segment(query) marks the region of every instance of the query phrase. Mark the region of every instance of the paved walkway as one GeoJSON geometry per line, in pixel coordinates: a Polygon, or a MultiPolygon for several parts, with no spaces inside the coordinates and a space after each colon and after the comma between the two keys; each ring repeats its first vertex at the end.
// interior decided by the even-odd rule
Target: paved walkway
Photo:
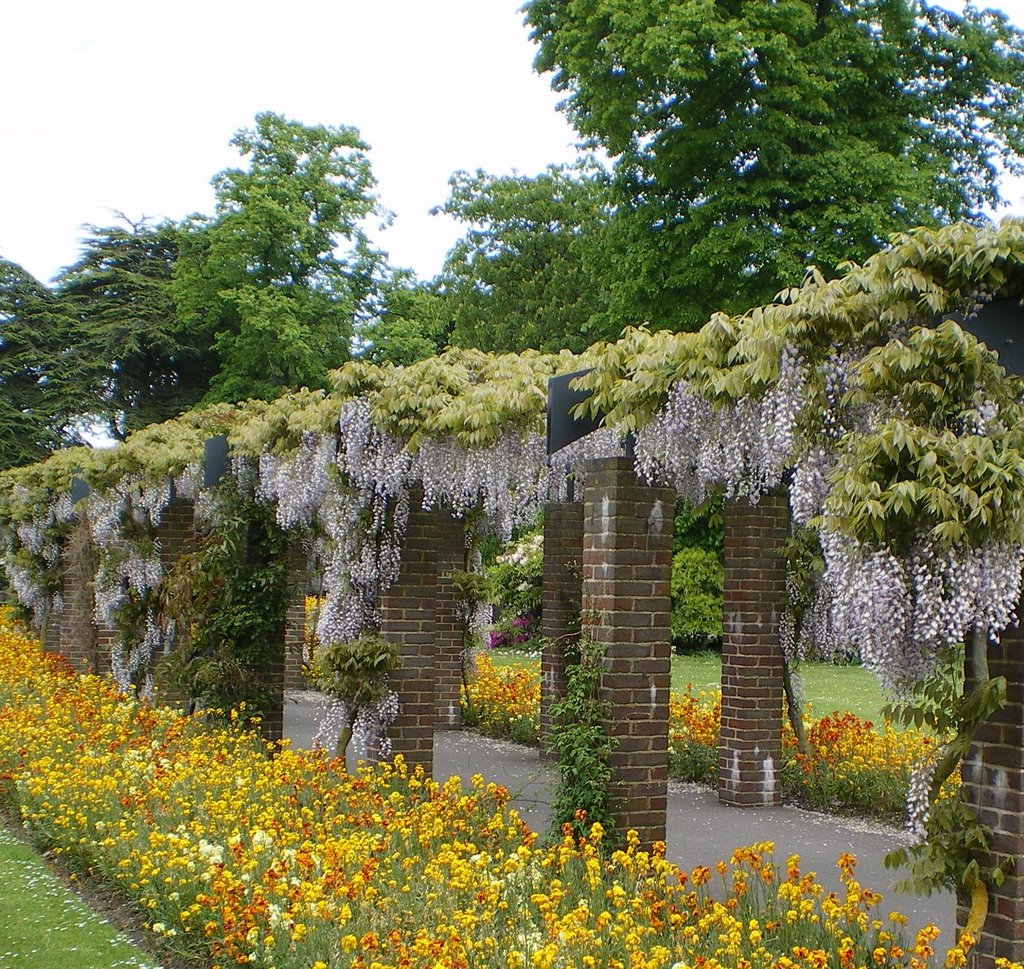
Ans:
{"type": "MultiPolygon", "coordinates": [[[[882,918],[895,909],[908,916],[911,931],[933,921],[941,930],[939,951],[955,940],[955,901],[950,893],[925,898],[894,893],[892,886],[903,874],[884,869],[884,855],[907,840],[902,832],[886,826],[812,812],[793,807],[739,809],[720,804],[714,791],[701,786],[674,782],[669,785],[666,850],[667,858],[687,869],[729,858],[734,848],[758,841],[774,841],[776,862],[783,863],[792,853],[800,855],[802,871],[814,871],[829,889],[839,885],[835,861],[841,853],[850,852],[858,859],[857,876],[861,884],[883,894],[882,918]]],[[[455,774],[467,779],[477,773],[510,789],[514,806],[534,831],[546,832],[555,773],[553,766],[540,760],[538,750],[464,731],[437,732],[434,743],[434,777],[441,781],[455,774]]],[[[285,735],[299,748],[311,746],[319,724],[316,699],[310,694],[289,694],[285,710],[285,735]]]]}

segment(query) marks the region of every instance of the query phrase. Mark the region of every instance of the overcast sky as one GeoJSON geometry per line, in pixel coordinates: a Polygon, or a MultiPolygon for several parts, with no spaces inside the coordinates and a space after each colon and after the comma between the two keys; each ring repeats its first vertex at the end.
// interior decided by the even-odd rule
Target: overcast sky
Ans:
{"type": "MultiPolygon", "coordinates": [[[[368,143],[381,201],[395,214],[394,226],[375,235],[395,266],[410,266],[423,278],[434,276],[459,232],[457,225],[428,211],[446,199],[448,177],[456,168],[534,174],[549,164],[573,159],[575,135],[558,112],[548,79],[532,72],[534,50],[522,25],[519,0],[184,0],[3,0],[0,12],[0,88],[3,92],[3,144],[0,150],[0,256],[17,262],[44,281],[77,257],[80,225],[114,223],[114,212],[178,219],[192,212],[212,212],[211,176],[240,162],[229,141],[234,131],[251,125],[256,114],[269,109],[306,124],[354,125],[368,143]]],[[[993,5],[1024,25],[1024,0],[998,0],[993,5]]],[[[1007,192],[1022,212],[1020,185],[1007,192]]]]}

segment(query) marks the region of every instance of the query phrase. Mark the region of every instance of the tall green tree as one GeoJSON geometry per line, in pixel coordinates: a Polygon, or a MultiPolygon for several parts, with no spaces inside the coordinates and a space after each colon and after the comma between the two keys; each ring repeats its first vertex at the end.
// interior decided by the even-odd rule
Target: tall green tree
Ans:
{"type": "Polygon", "coordinates": [[[0,258],[0,469],[38,461],[66,440],[75,441],[73,418],[77,402],[68,389],[67,373],[69,368],[65,339],[67,324],[55,295],[19,265],[0,258]]]}
{"type": "Polygon", "coordinates": [[[585,161],[573,167],[552,166],[536,177],[457,172],[449,180],[451,195],[438,210],[468,226],[465,234],[451,250],[437,281],[451,322],[451,343],[496,352],[515,352],[530,347],[552,352],[565,348],[579,351],[599,339],[617,337],[620,326],[607,318],[606,282],[594,271],[609,214],[606,175],[595,163],[585,161]]]}
{"type": "Polygon", "coordinates": [[[55,295],[63,314],[68,318],[69,342],[77,361],[73,378],[81,396],[80,406],[112,436],[121,439],[133,430],[168,419],[195,405],[207,392],[217,364],[209,337],[181,324],[172,293],[173,270],[178,251],[178,229],[173,223],[150,224],[143,220],[134,224],[126,219],[126,226],[88,227],[79,260],[56,277],[55,295]]]}
{"type": "Polygon", "coordinates": [[[539,50],[535,64],[565,96],[564,109],[581,135],[604,147],[613,158],[618,203],[609,230],[604,276],[610,280],[610,312],[620,320],[637,316],[681,330],[699,325],[716,309],[738,310],[768,300],[812,263],[829,273],[844,259],[863,260],[895,230],[976,217],[984,203],[997,202],[1000,170],[1020,171],[1024,137],[1024,37],[999,14],[968,7],[962,16],[918,0],[634,0],[530,0],[524,10],[539,50]]]}
{"type": "Polygon", "coordinates": [[[326,371],[348,359],[355,321],[366,312],[381,258],[369,245],[361,222],[378,209],[366,146],[352,127],[304,126],[269,112],[256,117],[255,128],[238,131],[232,142],[249,164],[245,169],[228,169],[215,177],[216,209],[214,217],[194,216],[184,223],[173,277],[179,319],[189,331],[211,340],[219,363],[205,401],[234,401],[250,397],[273,398],[289,387],[326,385],[326,371]]]}
{"type": "Polygon", "coordinates": [[[354,342],[354,354],[377,364],[391,363],[397,366],[405,366],[442,352],[446,345],[451,327],[445,302],[434,285],[417,280],[410,270],[388,270],[380,281],[368,316],[358,324],[354,342]]]}

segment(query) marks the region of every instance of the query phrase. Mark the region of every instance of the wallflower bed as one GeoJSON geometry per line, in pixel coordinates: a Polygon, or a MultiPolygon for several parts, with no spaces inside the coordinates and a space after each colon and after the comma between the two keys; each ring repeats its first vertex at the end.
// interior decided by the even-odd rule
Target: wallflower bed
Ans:
{"type": "MultiPolygon", "coordinates": [[[[784,721],[782,783],[786,795],[814,807],[853,810],[888,820],[901,818],[905,810],[912,767],[934,749],[935,740],[921,731],[882,729],[851,714],[835,713],[818,718],[805,717],[810,756],[800,754],[789,723],[784,721]]],[[[467,722],[492,735],[535,744],[539,727],[539,681],[537,675],[521,667],[496,667],[486,655],[480,655],[462,706],[467,722]]],[[[721,692],[694,691],[691,685],[683,694],[674,694],[670,701],[669,744],[669,768],[672,779],[713,783],[717,775],[721,692]]]]}
{"type": "MultiPolygon", "coordinates": [[[[783,761],[781,779],[785,794],[813,807],[851,810],[888,820],[901,819],[905,811],[911,774],[915,765],[929,757],[935,748],[935,739],[920,730],[898,730],[887,725],[882,729],[850,713],[835,712],[818,718],[804,715],[810,755],[801,754],[788,720],[783,720],[783,761]]],[[[684,694],[671,699],[669,749],[671,776],[683,780],[713,782],[717,776],[718,736],[721,712],[721,692],[694,692],[690,685],[684,694]]],[[[957,777],[949,787],[955,789],[957,777]]]]}
{"type": "Polygon", "coordinates": [[[518,666],[496,667],[487,654],[477,653],[474,660],[474,669],[467,688],[462,690],[462,709],[463,721],[467,726],[476,727],[489,736],[511,739],[521,743],[533,745],[538,742],[539,726],[540,688],[538,675],[526,668],[518,666]]]}
{"type": "MultiPolygon", "coordinates": [[[[269,758],[255,735],[236,726],[218,728],[125,699],[99,678],[77,676],[30,640],[0,622],[0,789],[40,841],[118,884],[137,902],[151,931],[171,946],[217,967],[244,965],[281,969],[394,969],[405,967],[515,969],[687,969],[692,966],[767,969],[873,966],[918,969],[936,964],[934,928],[904,943],[899,915],[884,916],[880,896],[857,884],[849,855],[838,859],[845,890],[829,896],[795,858],[776,866],[768,843],[742,849],[716,868],[685,872],[634,844],[605,858],[597,825],[586,840],[542,846],[507,805],[507,793],[476,776],[467,790],[456,777],[440,786],[395,764],[349,776],[324,755],[302,755],[286,748],[269,758]]],[[[963,947],[947,956],[947,966],[964,965],[963,947]]]]}

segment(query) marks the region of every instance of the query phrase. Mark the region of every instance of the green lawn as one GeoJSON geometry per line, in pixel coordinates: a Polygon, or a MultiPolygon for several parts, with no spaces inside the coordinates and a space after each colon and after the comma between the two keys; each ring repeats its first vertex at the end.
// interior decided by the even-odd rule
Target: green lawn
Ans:
{"type": "Polygon", "coordinates": [[[0,967],[23,969],[89,969],[156,969],[156,965],[108,923],[92,912],[50,872],[32,848],[18,840],[0,822],[0,870],[3,874],[3,889],[0,893],[0,967]]]}
{"type": "MultiPolygon", "coordinates": [[[[878,723],[881,719],[881,709],[885,699],[873,676],[859,666],[838,666],[816,663],[802,663],[800,669],[804,682],[805,699],[811,704],[812,715],[819,716],[838,711],[849,711],[862,718],[878,723]]],[[[684,656],[672,655],[672,690],[681,693],[689,682],[697,692],[720,688],[721,664],[719,655],[711,652],[684,656]]],[[[489,654],[496,665],[527,664],[539,673],[539,657],[497,650],[489,654]]]]}

